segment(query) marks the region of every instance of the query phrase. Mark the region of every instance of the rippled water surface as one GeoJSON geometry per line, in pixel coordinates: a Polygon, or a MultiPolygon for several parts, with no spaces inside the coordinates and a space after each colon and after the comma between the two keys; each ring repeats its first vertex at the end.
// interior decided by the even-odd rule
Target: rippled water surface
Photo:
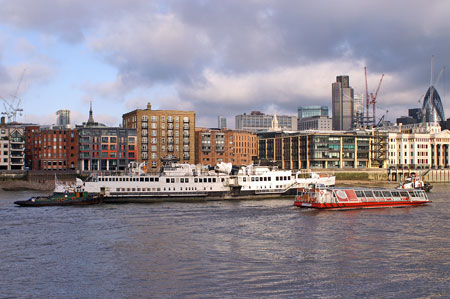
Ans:
{"type": "Polygon", "coordinates": [[[237,201],[178,203],[104,205],[83,207],[57,207],[23,208],[14,206],[13,201],[30,197],[32,192],[0,192],[0,298],[30,297],[47,298],[165,298],[169,297],[196,298],[240,298],[257,297],[288,298],[299,297],[342,298],[356,297],[397,298],[450,297],[450,185],[437,185],[430,194],[433,203],[422,207],[395,208],[345,211],[326,211],[304,210],[293,207],[293,200],[237,201]]]}

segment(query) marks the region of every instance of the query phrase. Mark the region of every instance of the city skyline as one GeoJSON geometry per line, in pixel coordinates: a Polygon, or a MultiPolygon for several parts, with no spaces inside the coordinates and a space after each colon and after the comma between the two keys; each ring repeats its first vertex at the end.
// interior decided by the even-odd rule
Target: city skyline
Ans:
{"type": "MultiPolygon", "coordinates": [[[[446,18],[450,5],[444,2],[420,3],[379,1],[369,4],[358,1],[345,1],[338,4],[278,1],[260,1],[256,2],[228,1],[219,3],[211,1],[112,1],[100,0],[93,3],[85,1],[67,1],[55,3],[49,0],[31,1],[26,0],[8,1],[0,0],[0,96],[10,101],[16,93],[21,100],[22,116],[18,115],[18,121],[45,124],[56,123],[55,110],[70,109],[72,125],[87,121],[89,102],[93,102],[96,121],[113,126],[119,126],[123,114],[151,103],[155,109],[168,110],[172,109],[196,111],[197,126],[216,127],[218,114],[225,116],[232,125],[234,116],[251,111],[295,115],[298,106],[323,105],[331,107],[331,85],[336,76],[349,75],[356,96],[364,93],[364,65],[368,70],[369,92],[373,92],[382,73],[386,75],[377,100],[377,118],[389,110],[388,120],[393,120],[408,113],[408,108],[419,108],[430,83],[430,59],[435,54],[435,77],[450,58],[445,37],[450,25],[446,18]]],[[[450,106],[447,99],[448,79],[444,74],[436,86],[441,98],[445,114],[450,116],[450,106]]]]}

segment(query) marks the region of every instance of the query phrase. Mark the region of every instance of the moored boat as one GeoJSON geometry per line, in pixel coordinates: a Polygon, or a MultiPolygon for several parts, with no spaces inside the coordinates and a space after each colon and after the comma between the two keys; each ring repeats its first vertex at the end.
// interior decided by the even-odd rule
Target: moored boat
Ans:
{"type": "Polygon", "coordinates": [[[406,190],[419,189],[423,190],[426,192],[430,192],[432,188],[432,185],[428,183],[424,183],[422,179],[416,175],[412,175],[414,176],[408,177],[396,188],[399,189],[406,190]]]}
{"type": "Polygon", "coordinates": [[[21,201],[15,201],[14,203],[20,206],[30,207],[51,206],[58,206],[81,205],[88,205],[99,204],[103,202],[103,196],[99,195],[91,195],[86,192],[72,192],[70,193],[54,193],[48,196],[41,196],[31,197],[30,199],[21,201]]]}
{"type": "Polygon", "coordinates": [[[69,186],[58,184],[55,188],[55,192],[61,193],[74,188],[85,191],[91,194],[99,194],[105,196],[105,202],[136,202],[182,200],[210,200],[264,198],[285,197],[294,197],[296,193],[296,188],[307,186],[312,183],[330,186],[335,185],[335,177],[297,171],[283,170],[273,167],[249,165],[234,169],[230,163],[221,163],[213,168],[197,165],[169,163],[158,173],[150,173],[144,170],[145,163],[131,167],[128,173],[94,173],[85,181],[78,179],[74,186],[69,186]]]}
{"type": "Polygon", "coordinates": [[[298,193],[294,202],[295,206],[303,208],[330,209],[350,209],[373,208],[396,207],[401,207],[421,205],[431,202],[426,195],[425,191],[416,189],[408,190],[371,189],[355,188],[330,188],[314,185],[312,185],[307,188],[299,188],[298,193]]]}

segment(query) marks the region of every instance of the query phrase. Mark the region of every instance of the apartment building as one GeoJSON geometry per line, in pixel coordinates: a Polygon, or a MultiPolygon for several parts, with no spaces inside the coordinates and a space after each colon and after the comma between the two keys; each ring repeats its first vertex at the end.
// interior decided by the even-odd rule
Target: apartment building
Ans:
{"type": "Polygon", "coordinates": [[[252,164],[257,155],[257,136],[251,132],[225,129],[217,129],[195,128],[195,163],[198,164],[209,165],[213,166],[220,162],[231,163],[237,166],[252,164]]]}
{"type": "Polygon", "coordinates": [[[127,113],[122,116],[123,126],[125,128],[137,129],[137,162],[147,162],[149,171],[157,171],[162,165],[161,158],[168,157],[174,157],[181,163],[186,163],[193,164],[195,160],[195,113],[191,111],[165,110],[153,110],[149,102],[146,109],[137,109],[127,113]]]}

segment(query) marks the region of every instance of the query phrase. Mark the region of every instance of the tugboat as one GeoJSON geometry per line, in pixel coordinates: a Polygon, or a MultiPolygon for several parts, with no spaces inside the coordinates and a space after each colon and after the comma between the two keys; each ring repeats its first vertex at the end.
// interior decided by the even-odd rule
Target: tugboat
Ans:
{"type": "Polygon", "coordinates": [[[430,192],[433,186],[432,185],[428,183],[424,183],[421,179],[421,178],[416,175],[412,175],[414,176],[408,177],[396,188],[398,189],[405,190],[420,189],[425,191],[426,192],[430,192]]]}
{"type": "Polygon", "coordinates": [[[48,196],[43,196],[31,197],[30,199],[21,201],[15,201],[14,203],[20,206],[30,207],[53,206],[58,206],[81,205],[88,205],[99,204],[103,202],[103,196],[99,195],[91,195],[87,192],[71,192],[69,193],[54,193],[48,196]]]}
{"type": "Polygon", "coordinates": [[[358,188],[330,188],[314,185],[307,188],[299,188],[298,193],[294,202],[295,206],[303,208],[330,209],[339,210],[369,208],[400,207],[423,205],[431,202],[428,198],[424,190],[419,190],[415,189],[411,190],[368,189],[358,188]]]}

